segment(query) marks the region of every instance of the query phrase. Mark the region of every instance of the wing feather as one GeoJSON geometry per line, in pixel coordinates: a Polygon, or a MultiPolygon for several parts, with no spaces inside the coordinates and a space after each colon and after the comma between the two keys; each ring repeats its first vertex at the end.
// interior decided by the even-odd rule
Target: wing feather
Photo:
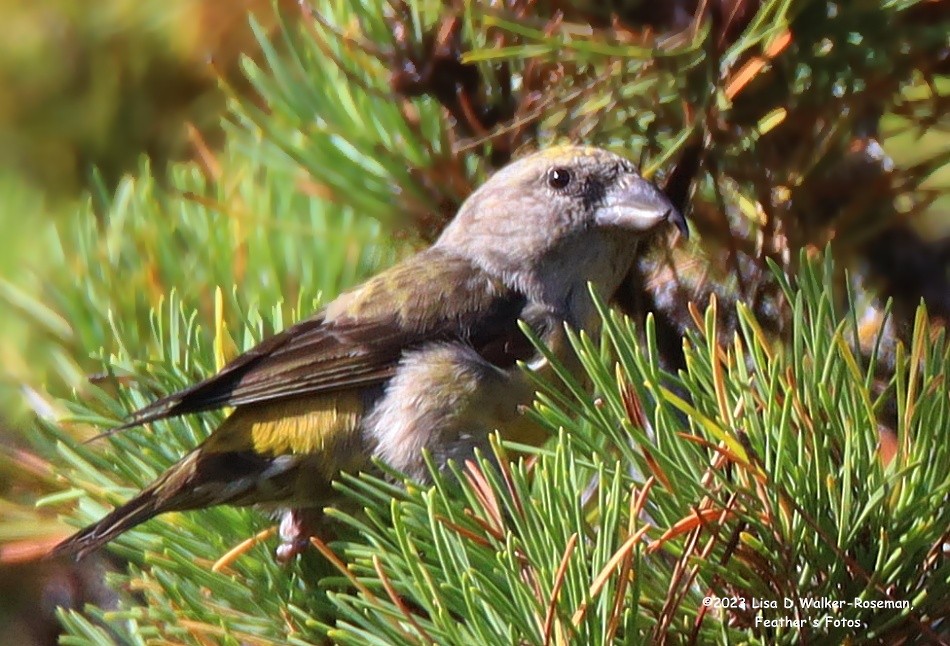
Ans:
{"type": "Polygon", "coordinates": [[[192,386],[158,400],[131,415],[119,429],[170,417],[228,406],[240,406],[382,384],[392,377],[404,352],[426,342],[443,340],[467,342],[478,350],[484,349],[486,358],[496,364],[509,366],[533,352],[516,325],[526,305],[526,298],[466,260],[430,249],[380,274],[352,292],[343,295],[325,309],[266,340],[227,364],[219,373],[192,386]],[[446,286],[447,292],[430,289],[432,285],[446,286]]]}

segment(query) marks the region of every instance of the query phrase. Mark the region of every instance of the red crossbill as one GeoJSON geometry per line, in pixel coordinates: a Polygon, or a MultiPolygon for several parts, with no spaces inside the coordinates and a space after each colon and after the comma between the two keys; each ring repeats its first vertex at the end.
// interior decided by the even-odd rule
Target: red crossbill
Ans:
{"type": "MultiPolygon", "coordinates": [[[[334,500],[330,482],[341,472],[368,469],[375,457],[416,479],[428,475],[422,452],[428,449],[437,464],[471,456],[476,447],[486,449],[488,435],[497,429],[506,437],[534,444],[544,439],[519,412],[534,396],[528,380],[516,363],[523,360],[536,370],[544,364],[518,326],[521,319],[549,344],[563,344],[564,326],[588,330],[597,317],[587,284],[607,298],[615,291],[634,263],[637,238],[666,220],[687,232],[684,218],[655,186],[643,179],[628,160],[598,148],[567,146],[532,154],[500,170],[470,196],[434,245],[335,299],[315,315],[266,340],[226,365],[218,374],[138,410],[122,428],[227,406],[235,409],[207,439],[126,504],[59,544],[53,554],[84,555],[134,526],[166,511],[195,509],[220,504],[257,504],[294,509],[321,509],[334,500]]],[[[283,555],[292,554],[304,539],[292,513],[282,522],[283,555]]]]}

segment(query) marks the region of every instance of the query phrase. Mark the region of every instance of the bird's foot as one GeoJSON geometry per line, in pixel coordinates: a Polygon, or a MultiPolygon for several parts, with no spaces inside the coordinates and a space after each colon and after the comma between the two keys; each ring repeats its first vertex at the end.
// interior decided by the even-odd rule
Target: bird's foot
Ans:
{"type": "Polygon", "coordinates": [[[319,524],[323,515],[321,509],[291,509],[284,512],[279,525],[279,534],[281,541],[275,552],[277,560],[282,563],[287,563],[310,547],[310,538],[315,534],[315,530],[319,524]]]}

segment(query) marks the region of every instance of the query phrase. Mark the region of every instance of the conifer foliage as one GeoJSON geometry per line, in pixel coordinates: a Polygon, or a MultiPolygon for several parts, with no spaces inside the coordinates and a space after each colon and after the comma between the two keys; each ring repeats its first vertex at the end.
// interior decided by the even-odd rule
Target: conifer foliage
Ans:
{"type": "Polygon", "coordinates": [[[43,503],[78,525],[99,518],[199,442],[221,417],[214,413],[167,421],[82,444],[151,399],[212,373],[238,352],[309,313],[337,293],[433,239],[474,185],[519,153],[560,141],[581,141],[622,151],[640,162],[691,215],[691,239],[653,241],[612,303],[601,303],[602,335],[572,335],[592,389],[561,369],[558,383],[539,382],[532,414],[552,435],[542,449],[495,444],[497,454],[436,473],[434,486],[349,473],[337,485],[350,504],[336,511],[319,547],[285,567],[272,558],[271,518],[253,509],[220,508],[162,516],[117,539],[101,559],[115,600],[60,611],[67,643],[432,644],[826,643],[948,640],[950,545],[950,353],[944,329],[950,316],[950,248],[935,223],[948,208],[945,134],[950,13],[933,0],[674,0],[666,1],[510,0],[504,2],[319,0],[287,15],[276,39],[257,30],[264,57],[244,66],[254,97],[223,85],[229,104],[224,148],[160,174],[147,166],[49,232],[52,257],[37,296],[18,293],[20,309],[35,320],[62,373],[47,398],[52,414],[38,421],[33,445],[56,475],[45,475],[43,503]],[[212,567],[230,548],[261,535],[241,556],[212,567]]]}

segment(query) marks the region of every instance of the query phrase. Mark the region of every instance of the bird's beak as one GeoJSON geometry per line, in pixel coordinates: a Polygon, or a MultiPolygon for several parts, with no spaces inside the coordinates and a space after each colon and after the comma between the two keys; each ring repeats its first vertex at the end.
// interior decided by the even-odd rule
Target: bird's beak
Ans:
{"type": "Polygon", "coordinates": [[[660,189],[649,181],[636,177],[621,189],[608,193],[598,211],[597,218],[598,223],[604,226],[627,228],[636,231],[648,231],[662,222],[667,221],[675,225],[684,238],[688,238],[688,228],[685,218],[660,189]]]}

